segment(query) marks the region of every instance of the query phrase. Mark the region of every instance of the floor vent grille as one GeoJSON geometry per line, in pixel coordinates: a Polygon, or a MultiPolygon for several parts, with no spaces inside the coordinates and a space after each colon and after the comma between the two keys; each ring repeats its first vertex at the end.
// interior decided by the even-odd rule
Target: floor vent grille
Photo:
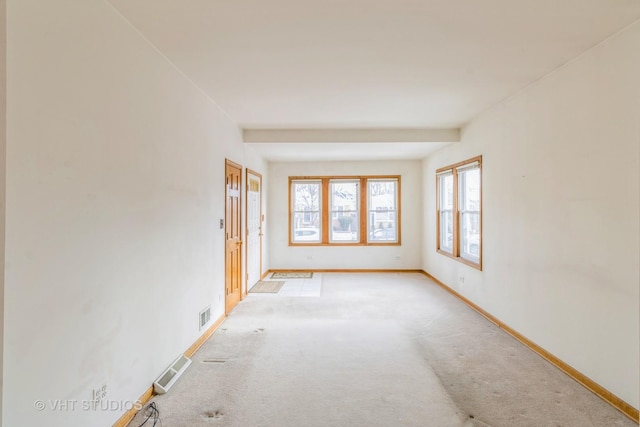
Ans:
{"type": "Polygon", "coordinates": [[[154,390],[156,394],[163,394],[167,392],[191,364],[191,360],[183,355],[180,355],[171,365],[170,367],[166,369],[154,383],[154,390]]]}

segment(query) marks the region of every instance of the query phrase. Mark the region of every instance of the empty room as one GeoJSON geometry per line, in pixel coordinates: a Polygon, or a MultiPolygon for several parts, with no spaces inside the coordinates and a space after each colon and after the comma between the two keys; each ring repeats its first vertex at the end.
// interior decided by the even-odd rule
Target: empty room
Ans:
{"type": "Polygon", "coordinates": [[[174,426],[268,427],[435,426],[637,426],[640,403],[640,2],[636,0],[507,1],[359,0],[308,2],[288,0],[0,0],[0,130],[0,238],[0,297],[0,426],[174,426]]]}

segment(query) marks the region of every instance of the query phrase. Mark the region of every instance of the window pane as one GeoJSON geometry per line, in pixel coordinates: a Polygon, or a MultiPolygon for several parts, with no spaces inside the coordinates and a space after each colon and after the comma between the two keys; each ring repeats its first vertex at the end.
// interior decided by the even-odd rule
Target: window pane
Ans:
{"type": "Polygon", "coordinates": [[[467,212],[465,213],[461,213],[461,238],[460,255],[473,261],[478,261],[480,253],[480,214],[473,212],[467,212]]]}
{"type": "Polygon", "coordinates": [[[397,224],[397,189],[398,183],[397,179],[376,180],[371,178],[368,182],[367,196],[368,195],[368,238],[368,242],[385,242],[389,243],[398,241],[397,224]]]}
{"type": "Polygon", "coordinates": [[[293,183],[292,193],[293,191],[293,211],[319,211],[320,203],[321,182],[316,181],[306,182],[299,181],[293,183]]]}
{"type": "Polygon", "coordinates": [[[321,193],[321,182],[317,181],[299,181],[292,183],[292,241],[299,243],[321,243],[320,199],[321,193]]]}
{"type": "Polygon", "coordinates": [[[440,240],[439,245],[440,250],[450,253],[453,253],[453,200],[454,202],[453,174],[446,175],[441,175],[438,177],[439,191],[439,207],[440,211],[439,226],[439,236],[440,240]]]}
{"type": "Polygon", "coordinates": [[[453,208],[454,193],[453,190],[453,174],[445,175],[439,177],[440,189],[439,187],[440,199],[440,210],[452,210],[453,208]]]}
{"type": "Polygon", "coordinates": [[[460,227],[460,234],[459,238],[460,246],[460,256],[474,262],[479,262],[481,237],[480,232],[480,169],[477,167],[460,171],[458,176],[459,182],[460,227]]]}
{"type": "Polygon", "coordinates": [[[330,198],[331,220],[330,224],[331,228],[330,239],[331,242],[359,242],[359,237],[358,229],[359,221],[359,214],[358,210],[359,204],[359,181],[352,181],[332,180],[330,183],[330,198]]]}
{"type": "Polygon", "coordinates": [[[478,168],[467,170],[459,173],[460,195],[460,211],[480,211],[480,172],[478,168]]]}
{"type": "Polygon", "coordinates": [[[453,251],[453,213],[450,209],[449,211],[440,211],[440,249],[447,252],[452,253],[453,251]]]}

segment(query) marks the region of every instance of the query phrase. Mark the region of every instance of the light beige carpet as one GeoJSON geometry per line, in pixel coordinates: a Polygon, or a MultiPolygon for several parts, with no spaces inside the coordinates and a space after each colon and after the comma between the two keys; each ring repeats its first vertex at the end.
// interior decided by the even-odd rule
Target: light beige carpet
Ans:
{"type": "MultiPolygon", "coordinates": [[[[163,427],[513,427],[638,427],[632,421],[422,275],[413,273],[359,274],[322,274],[323,295],[318,298],[245,298],[193,357],[192,365],[167,394],[154,397],[163,427]]],[[[142,410],[129,426],[138,427],[144,420],[145,414],[142,410]]]]}
{"type": "Polygon", "coordinates": [[[249,293],[278,293],[284,284],[284,281],[259,281],[250,289],[249,293]]]}

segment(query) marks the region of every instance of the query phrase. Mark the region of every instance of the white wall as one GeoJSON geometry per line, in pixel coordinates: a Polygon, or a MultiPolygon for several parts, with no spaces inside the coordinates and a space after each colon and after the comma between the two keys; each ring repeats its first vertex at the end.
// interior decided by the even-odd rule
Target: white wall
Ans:
{"type": "Polygon", "coordinates": [[[81,402],[92,398],[92,389],[106,383],[108,402],[137,400],[167,365],[199,337],[198,311],[211,304],[213,320],[224,313],[224,234],[217,224],[224,215],[224,158],[229,158],[266,175],[265,163],[242,146],[239,129],[224,113],[153,48],[105,0],[19,0],[8,4],[7,111],[7,190],[4,387],[4,424],[10,426],[111,425],[126,409],[82,411],[81,402]],[[56,399],[68,402],[65,410],[53,410],[56,399]],[[47,409],[39,411],[33,407],[36,400],[44,400],[47,409]],[[68,405],[77,400],[75,412],[68,405]]]}
{"type": "Polygon", "coordinates": [[[421,201],[422,181],[421,163],[417,161],[393,161],[375,162],[274,162],[269,164],[269,208],[268,208],[270,268],[279,269],[419,269],[421,262],[421,201]],[[401,246],[314,246],[297,247],[288,245],[288,176],[331,176],[366,175],[401,175],[401,246]]]}
{"type": "Polygon", "coordinates": [[[3,374],[2,370],[4,347],[4,285],[5,247],[4,243],[5,233],[5,201],[6,167],[5,157],[6,151],[6,4],[5,0],[0,0],[0,273],[0,311],[0,426],[2,426],[3,401],[3,374]]]}
{"type": "Polygon", "coordinates": [[[462,142],[433,154],[424,161],[424,186],[425,212],[424,269],[550,352],[637,408],[639,401],[639,232],[640,80],[640,22],[472,121],[463,131],[462,142]],[[483,271],[479,272],[435,252],[435,169],[480,154],[483,158],[483,271]]]}

